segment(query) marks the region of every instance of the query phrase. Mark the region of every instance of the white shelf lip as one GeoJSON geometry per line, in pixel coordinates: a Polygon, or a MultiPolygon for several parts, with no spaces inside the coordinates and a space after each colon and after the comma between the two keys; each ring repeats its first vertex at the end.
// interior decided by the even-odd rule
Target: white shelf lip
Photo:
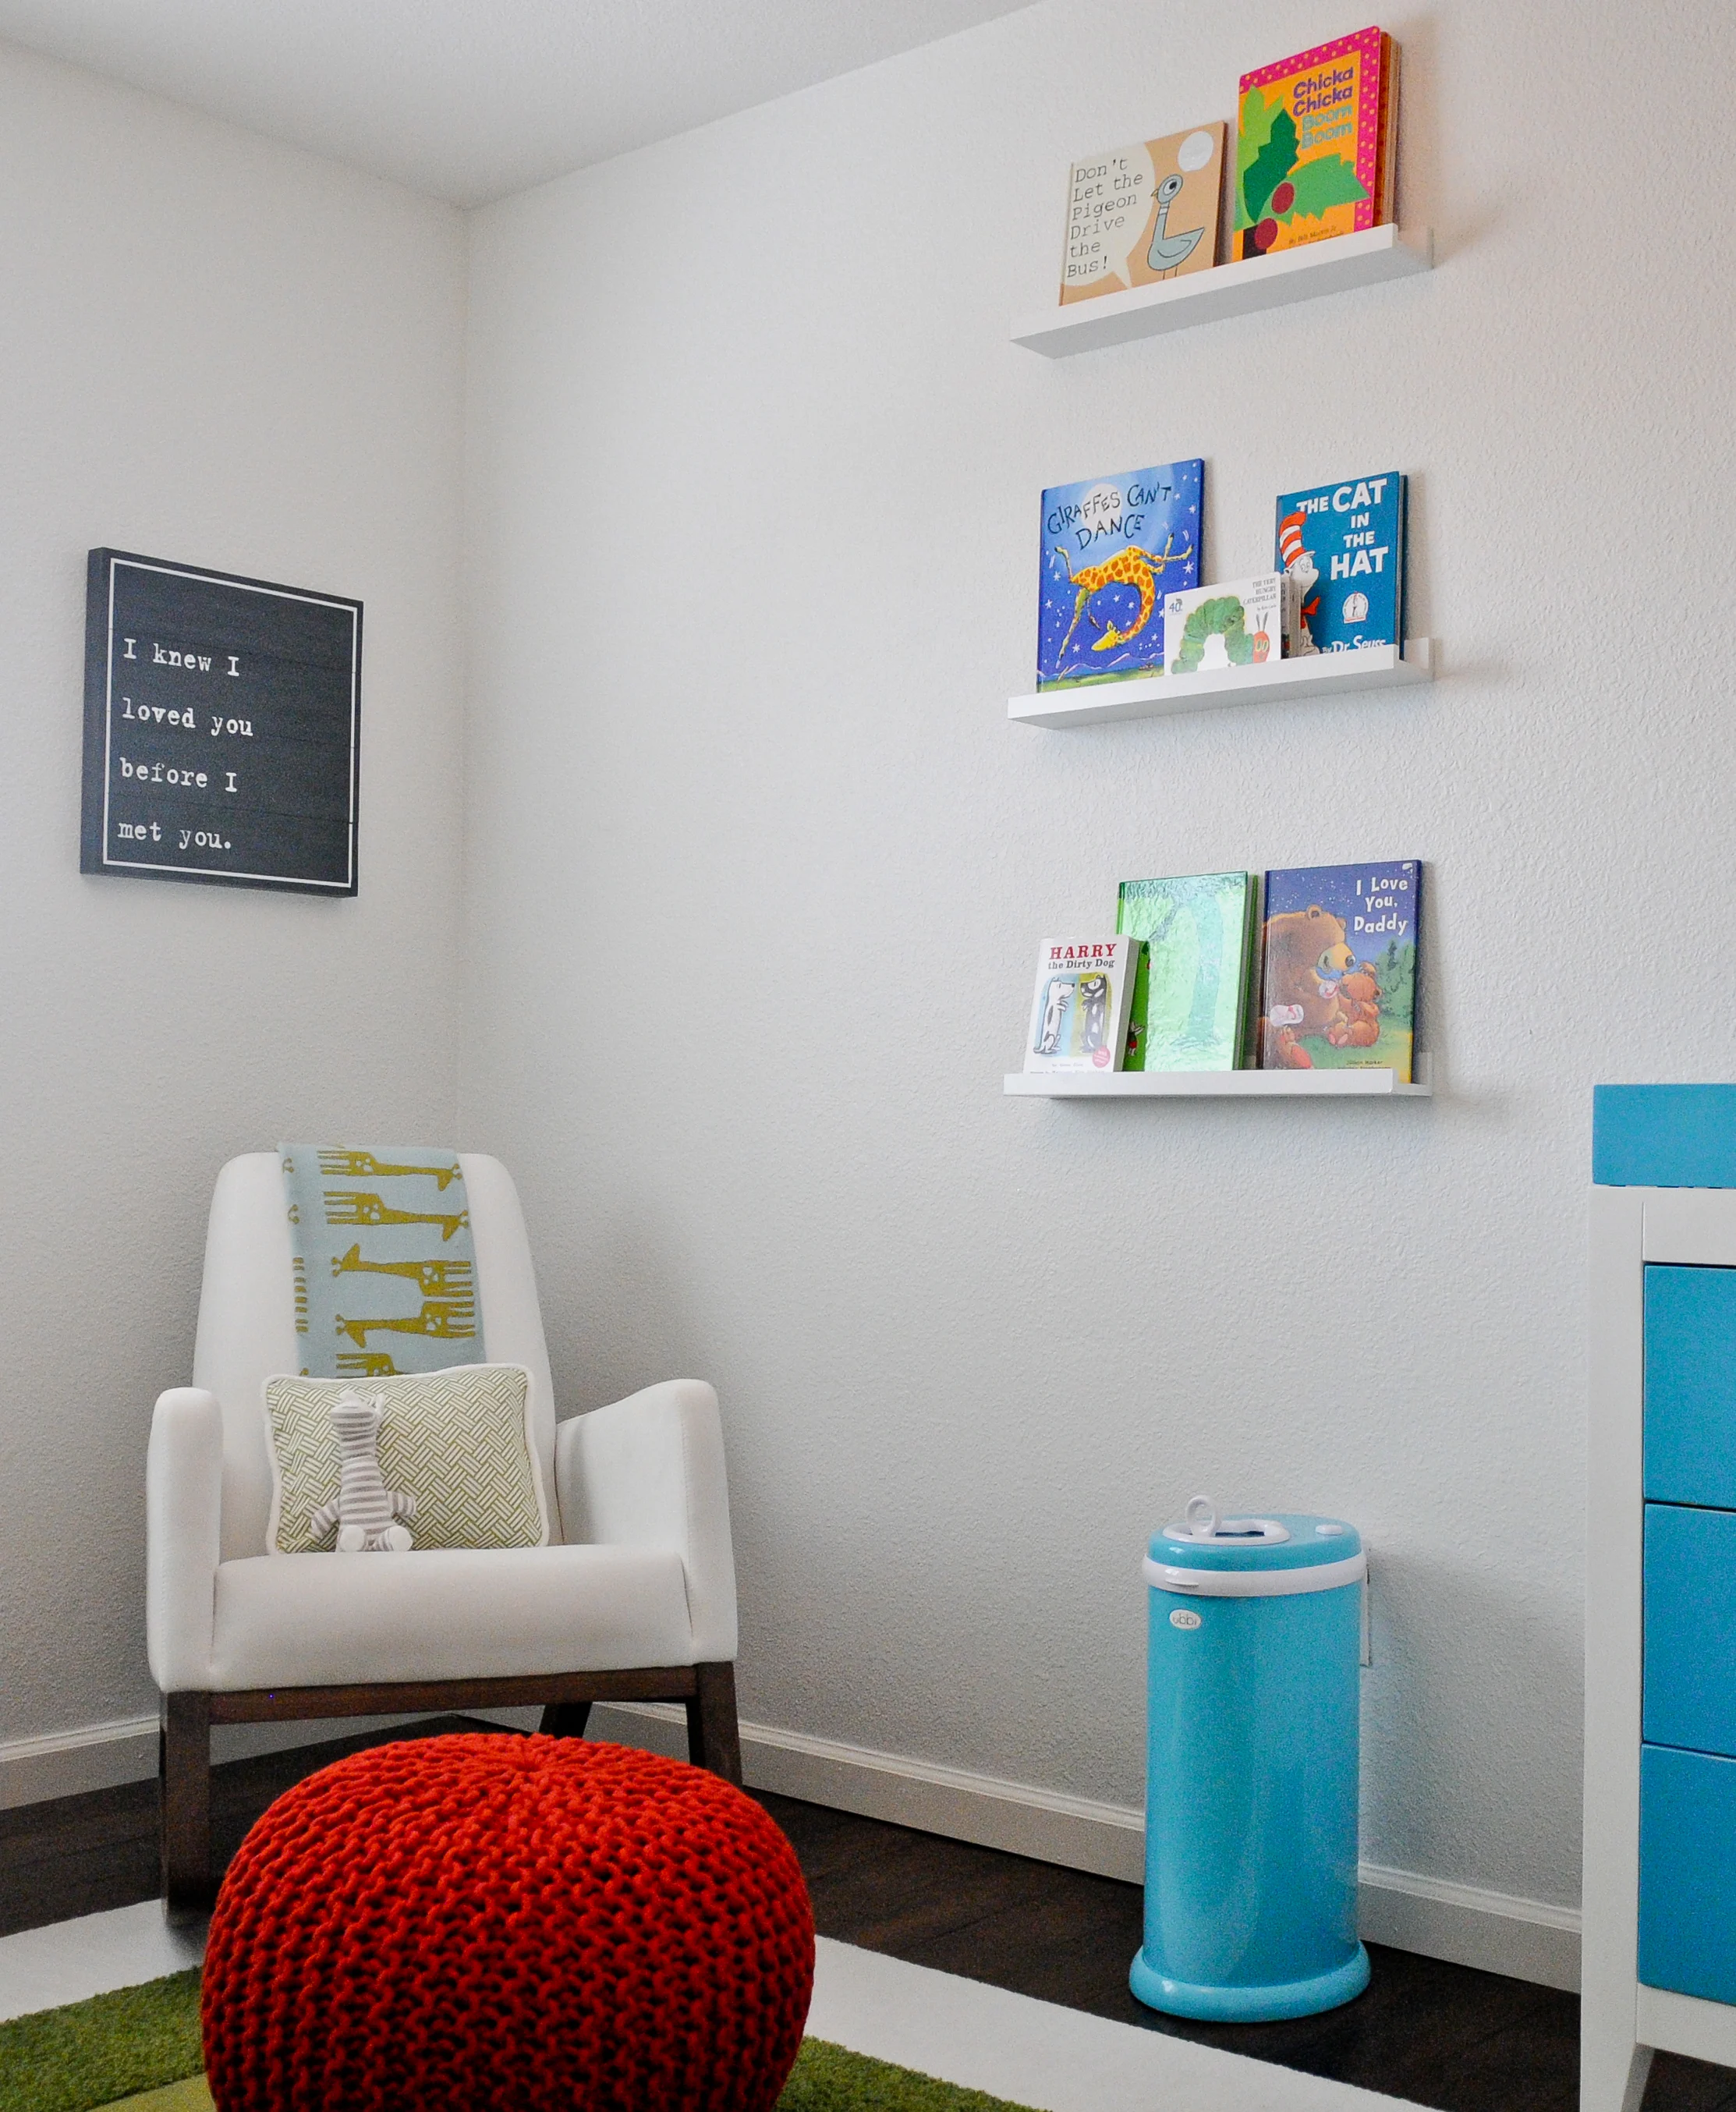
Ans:
{"type": "Polygon", "coordinates": [[[1012,342],[1054,359],[1428,271],[1433,263],[1433,230],[1428,228],[1403,230],[1391,223],[1260,257],[1220,265],[1210,270],[1055,308],[1014,324],[1012,342]]]}
{"type": "Polygon", "coordinates": [[[1213,1072],[1014,1072],[1004,1075],[1005,1095],[1050,1098],[1283,1097],[1432,1097],[1424,1057],[1418,1056],[1419,1083],[1400,1083],[1391,1067],[1333,1070],[1242,1070],[1213,1072]]]}
{"type": "Polygon", "coordinates": [[[1434,640],[1407,639],[1402,653],[1393,645],[1370,646],[1189,675],[1137,677],[1050,690],[1009,699],[1008,719],[1023,724],[1064,728],[1255,702],[1275,694],[1321,696],[1356,690],[1407,686],[1430,681],[1434,675],[1434,640]]]}

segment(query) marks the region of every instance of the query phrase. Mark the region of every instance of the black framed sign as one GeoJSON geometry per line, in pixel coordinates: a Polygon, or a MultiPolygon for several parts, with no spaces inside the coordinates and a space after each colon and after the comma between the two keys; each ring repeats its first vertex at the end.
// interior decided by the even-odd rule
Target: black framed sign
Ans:
{"type": "Polygon", "coordinates": [[[362,603],[101,548],[89,556],[81,871],[326,894],[356,894],[362,603]]]}

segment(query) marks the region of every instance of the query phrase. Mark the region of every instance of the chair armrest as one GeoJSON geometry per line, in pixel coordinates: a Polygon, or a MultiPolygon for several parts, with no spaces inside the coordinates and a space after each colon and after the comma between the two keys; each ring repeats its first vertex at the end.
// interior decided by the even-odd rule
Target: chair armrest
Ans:
{"type": "Polygon", "coordinates": [[[666,1549],[678,1552],[685,1565],[695,1662],[734,1660],[737,1645],[736,1600],[722,1436],[716,1395],[709,1384],[683,1379],[657,1384],[613,1405],[569,1418],[556,1432],[557,1495],[567,1540],[666,1549]]]}
{"type": "Polygon", "coordinates": [[[151,1674],[162,1691],[204,1690],[209,1684],[213,1632],[215,1579],[220,1559],[223,1447],[222,1413],[214,1395],[199,1388],[178,1388],[164,1391],[155,1405],[147,1457],[147,1640],[151,1674]]]}

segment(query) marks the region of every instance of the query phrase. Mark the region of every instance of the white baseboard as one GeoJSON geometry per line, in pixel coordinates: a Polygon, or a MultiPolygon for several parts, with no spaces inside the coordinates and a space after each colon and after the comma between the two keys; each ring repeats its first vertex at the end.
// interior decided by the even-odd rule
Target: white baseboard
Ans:
{"type": "MultiPolygon", "coordinates": [[[[745,1721],[741,1731],[745,1777],[753,1787],[1132,1882],[1143,1879],[1143,1815],[1132,1809],[745,1721]]],[[[1365,1864],[1360,1874],[1360,1924],[1365,1939],[1570,1991],[1579,1987],[1579,1917],[1578,1910],[1365,1864]]],[[[677,1705],[599,1705],[592,1718],[593,1733],[685,1758],[686,1718],[677,1705]]]]}
{"type": "Polygon", "coordinates": [[[156,1774],[158,1719],[152,1716],[94,1725],[80,1730],[0,1743],[0,1809],[118,1786],[156,1774]]]}
{"type": "MultiPolygon", "coordinates": [[[[1133,1883],[1143,1878],[1143,1823],[1139,1811],[746,1721],[741,1726],[745,1775],[750,1787],[1133,1883]]],[[[1366,1864],[1360,1869],[1360,1927],[1368,1940],[1571,1991],[1579,1987],[1580,1918],[1578,1910],[1366,1864]]],[[[0,1745],[0,1809],[152,1777],[157,1769],[157,1718],[149,1716],[0,1745]]],[[[312,1723],[219,1727],[213,1733],[213,1757],[220,1761],[341,1737],[416,1718],[380,1717],[312,1723]]],[[[686,1757],[686,1717],[678,1705],[599,1705],[592,1730],[619,1741],[686,1757]]],[[[518,1728],[533,1728],[538,1711],[473,1712],[518,1728]]]]}
{"type": "MultiPolygon", "coordinates": [[[[158,1719],[149,1716],[101,1724],[69,1732],[0,1743],[0,1809],[155,1777],[157,1768],[158,1719]]],[[[212,1759],[220,1762],[358,1735],[419,1718],[386,1715],[304,1722],[215,1727],[212,1735],[212,1759]]],[[[540,1710],[503,1709],[468,1713],[517,1728],[532,1728],[540,1710]]]]}
{"type": "Polygon", "coordinates": [[[1434,1878],[1417,1873],[1364,1863],[1360,1870],[1359,1928],[1365,1939],[1575,1993],[1580,1985],[1580,1910],[1434,1878]]]}

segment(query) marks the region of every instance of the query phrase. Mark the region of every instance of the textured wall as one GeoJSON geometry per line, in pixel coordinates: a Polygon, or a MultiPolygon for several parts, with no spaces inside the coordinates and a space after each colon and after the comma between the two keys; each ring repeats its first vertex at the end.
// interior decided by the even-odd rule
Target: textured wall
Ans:
{"type": "Polygon", "coordinates": [[[115,1720],[155,1708],[143,1650],[143,1459],[153,1398],[189,1372],[205,1213],[219,1163],[289,1132],[451,1135],[461,834],[457,596],[464,232],[458,213],[156,101],[0,46],[0,828],[7,885],[0,926],[0,1122],[7,1206],[0,1214],[0,1741],[115,1720]],[[85,551],[104,544],[361,597],[365,601],[360,898],[347,902],[78,873],[85,551]]]}
{"type": "Polygon", "coordinates": [[[1630,11],[1469,0],[1386,19],[1405,48],[1404,215],[1437,230],[1433,275],[1053,366],[1008,344],[1009,318],[1052,300],[1068,158],[1232,110],[1238,71],[1360,20],[1274,4],[1115,8],[1063,0],[489,209],[476,219],[472,317],[471,1140],[520,1168],[568,1408],[677,1372],[713,1376],[726,1400],[743,1597],[745,1710],[756,1718],[1132,1804],[1141,1784],[1141,1541],[1190,1493],[1345,1513],[1378,1550],[1378,1663],[1366,1681],[1369,1859],[1557,1901],[1577,1893],[1583,1209],[1593,1080],[1729,1076],[1731,675],[1725,650],[1733,173],[1715,86],[1736,61],[1736,17],[1711,4],[1677,7],[1636,66],[1630,11]],[[1066,1106],[1005,1101],[1041,939],[1109,922],[1117,876],[1407,854],[1430,861],[1428,1028],[1443,1082],[1433,1103],[1066,1106]],[[1208,457],[1208,562],[1222,576],[1268,562],[1275,493],[1351,471],[1412,473],[1413,629],[1445,644],[1433,688],[1055,734],[1006,725],[1005,698],[1032,685],[1038,488],[1196,451],[1208,457]]]}

